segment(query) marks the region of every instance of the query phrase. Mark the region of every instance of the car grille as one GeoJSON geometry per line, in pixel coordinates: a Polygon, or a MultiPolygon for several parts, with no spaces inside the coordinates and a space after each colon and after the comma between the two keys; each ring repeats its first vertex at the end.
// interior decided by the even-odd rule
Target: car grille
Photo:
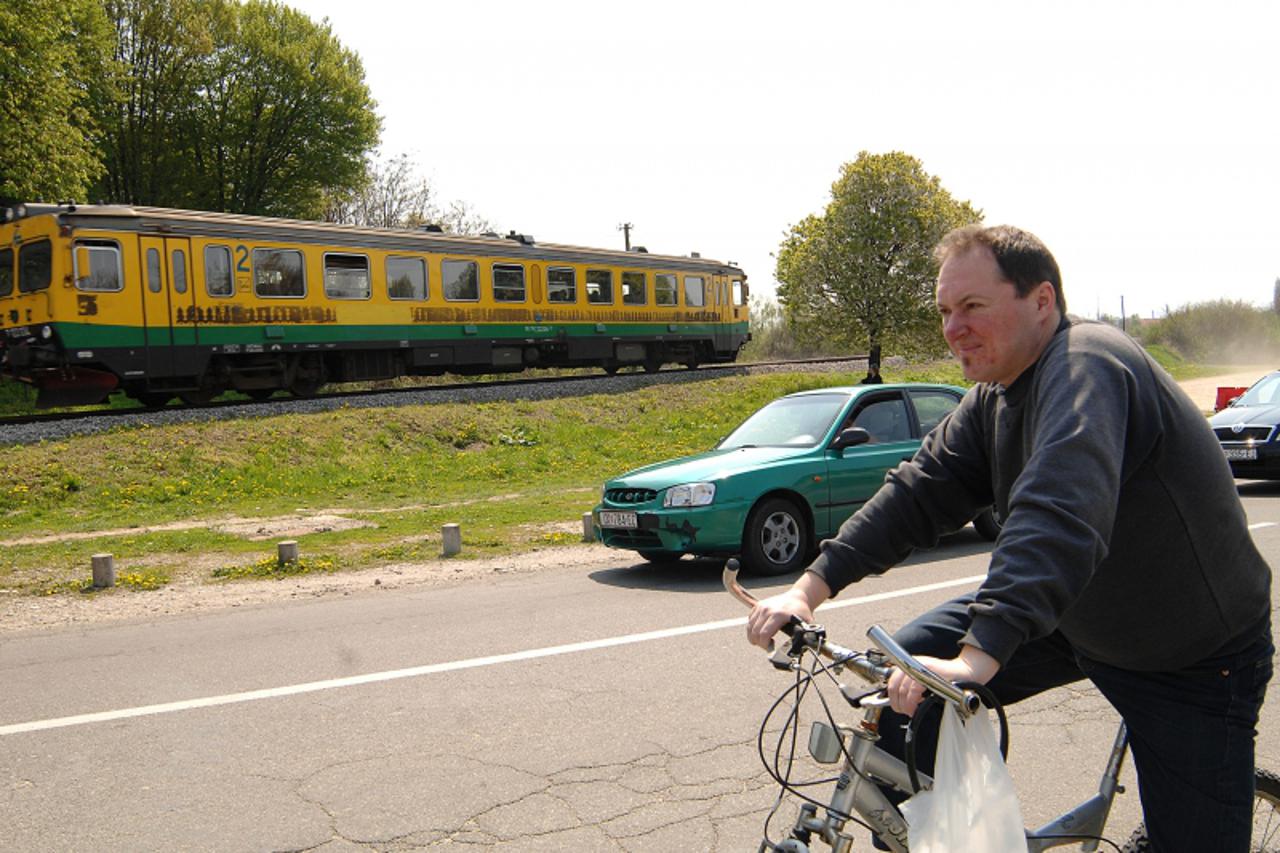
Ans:
{"type": "Polygon", "coordinates": [[[644,549],[661,548],[663,544],[657,533],[650,530],[622,530],[610,529],[608,533],[607,544],[613,547],[628,549],[644,549]]]}
{"type": "Polygon", "coordinates": [[[1254,442],[1265,442],[1269,440],[1274,427],[1266,426],[1247,426],[1237,433],[1232,427],[1220,427],[1213,430],[1219,441],[1232,442],[1242,442],[1250,440],[1254,442]]]}
{"type": "Polygon", "coordinates": [[[605,498],[611,505],[643,504],[654,500],[657,495],[656,490],[635,488],[615,488],[606,491],[605,498]]]}

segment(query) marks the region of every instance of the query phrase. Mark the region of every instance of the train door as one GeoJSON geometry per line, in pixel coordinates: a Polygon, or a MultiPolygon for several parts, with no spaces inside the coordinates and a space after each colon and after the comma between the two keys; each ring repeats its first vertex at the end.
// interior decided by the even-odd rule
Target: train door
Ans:
{"type": "Polygon", "coordinates": [[[748,318],[748,310],[749,292],[747,284],[742,278],[734,277],[730,281],[731,293],[731,307],[733,323],[745,323],[748,318]]]}
{"type": "Polygon", "coordinates": [[[190,370],[182,362],[184,353],[190,353],[195,331],[194,323],[181,323],[190,317],[194,297],[189,266],[190,254],[188,239],[140,237],[142,278],[142,317],[148,379],[190,375],[190,370]]]}
{"type": "Polygon", "coordinates": [[[732,327],[730,323],[731,311],[729,304],[729,288],[726,278],[722,275],[714,276],[713,293],[715,318],[714,329],[714,337],[715,349],[720,353],[727,353],[735,350],[733,339],[732,327]]]}

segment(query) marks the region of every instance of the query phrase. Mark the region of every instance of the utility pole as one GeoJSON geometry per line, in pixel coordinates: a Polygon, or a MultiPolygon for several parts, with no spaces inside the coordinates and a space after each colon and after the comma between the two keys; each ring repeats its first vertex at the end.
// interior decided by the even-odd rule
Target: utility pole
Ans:
{"type": "Polygon", "coordinates": [[[1120,327],[1122,331],[1127,331],[1126,327],[1125,302],[1123,293],[1120,297],[1121,315],[1121,323],[1120,327]]]}
{"type": "Polygon", "coordinates": [[[630,238],[630,230],[634,227],[632,223],[627,222],[619,225],[617,230],[620,230],[624,232],[624,242],[626,251],[630,251],[631,247],[630,238]]]}

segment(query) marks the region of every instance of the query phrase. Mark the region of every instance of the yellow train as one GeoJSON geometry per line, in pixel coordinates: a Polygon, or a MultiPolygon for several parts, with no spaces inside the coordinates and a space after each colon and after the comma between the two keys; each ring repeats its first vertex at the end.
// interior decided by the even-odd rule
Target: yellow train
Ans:
{"type": "Polygon", "coordinates": [[[749,337],[746,275],[735,266],[714,260],[539,243],[527,235],[463,237],[427,230],[388,230],[227,214],[137,207],[32,204],[5,209],[0,224],[0,374],[38,388],[37,406],[88,404],[103,400],[116,388],[147,405],[161,405],[176,396],[197,403],[232,389],[260,398],[282,389],[304,397],[324,384],[449,373],[473,375],[546,367],[644,367],[733,361],[749,337]]]}

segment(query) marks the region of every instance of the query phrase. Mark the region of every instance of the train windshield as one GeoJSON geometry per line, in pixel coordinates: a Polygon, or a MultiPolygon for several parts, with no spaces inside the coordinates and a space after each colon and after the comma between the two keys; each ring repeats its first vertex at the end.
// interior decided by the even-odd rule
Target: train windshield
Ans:
{"type": "Polygon", "coordinates": [[[809,394],[801,396],[784,397],[774,401],[752,415],[718,445],[719,450],[759,446],[816,446],[824,437],[849,400],[849,396],[842,394],[809,394]]]}
{"type": "Polygon", "coordinates": [[[14,251],[10,248],[0,249],[0,296],[7,296],[12,293],[14,285],[14,251]]]}
{"type": "Polygon", "coordinates": [[[47,289],[51,281],[52,259],[52,245],[47,239],[37,242],[24,244],[19,251],[19,290],[24,293],[29,293],[47,289]]]}

